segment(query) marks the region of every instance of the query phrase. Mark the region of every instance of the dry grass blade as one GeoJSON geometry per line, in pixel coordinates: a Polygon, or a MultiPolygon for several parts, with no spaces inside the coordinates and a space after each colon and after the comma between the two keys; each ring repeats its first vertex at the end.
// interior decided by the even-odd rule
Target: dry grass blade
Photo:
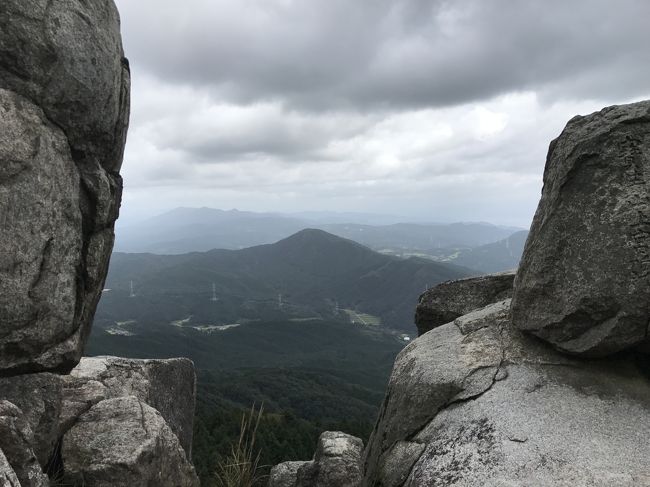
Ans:
{"type": "Polygon", "coordinates": [[[232,445],[230,455],[218,463],[215,475],[215,482],[217,487],[253,487],[260,484],[263,479],[259,463],[260,453],[255,451],[255,443],[257,432],[263,413],[263,404],[257,411],[254,404],[249,413],[243,414],[240,426],[240,434],[237,443],[232,445]]]}

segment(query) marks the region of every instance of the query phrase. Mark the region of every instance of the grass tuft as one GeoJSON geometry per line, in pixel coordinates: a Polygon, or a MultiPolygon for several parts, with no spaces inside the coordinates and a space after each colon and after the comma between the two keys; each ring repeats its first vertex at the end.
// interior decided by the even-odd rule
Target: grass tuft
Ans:
{"type": "Polygon", "coordinates": [[[256,451],[255,443],[258,427],[263,414],[263,405],[258,409],[253,405],[250,411],[242,415],[239,438],[237,442],[232,444],[230,454],[218,463],[215,474],[215,481],[216,487],[254,487],[262,484],[265,476],[261,474],[262,468],[259,464],[260,452],[256,451]]]}

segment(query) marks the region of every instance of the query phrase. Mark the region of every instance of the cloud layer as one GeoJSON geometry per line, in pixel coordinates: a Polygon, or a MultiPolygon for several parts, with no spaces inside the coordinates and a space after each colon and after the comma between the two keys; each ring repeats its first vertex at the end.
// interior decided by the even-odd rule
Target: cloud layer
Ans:
{"type": "Polygon", "coordinates": [[[643,0],[520,1],[502,0],[379,0],[352,2],[345,0],[185,0],[116,0],[122,16],[125,48],[133,70],[133,118],[124,169],[126,185],[124,212],[126,216],[157,211],[182,204],[260,210],[322,209],[398,213],[414,219],[449,220],[487,220],[527,226],[538,200],[546,147],[572,115],[591,112],[605,105],[641,99],[650,95],[650,31],[645,24],[650,16],[650,2],[643,0]]]}

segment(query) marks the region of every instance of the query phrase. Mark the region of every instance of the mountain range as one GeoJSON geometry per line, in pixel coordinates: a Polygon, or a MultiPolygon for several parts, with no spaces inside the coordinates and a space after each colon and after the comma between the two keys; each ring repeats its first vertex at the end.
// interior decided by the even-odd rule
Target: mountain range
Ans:
{"type": "Polygon", "coordinates": [[[419,296],[426,288],[441,282],[470,275],[472,271],[459,266],[416,257],[404,258],[378,253],[358,243],[315,229],[306,229],[276,243],[237,250],[215,250],[176,255],[113,253],[104,293],[96,315],[96,322],[181,323],[188,326],[212,327],[263,319],[342,319],[348,316],[361,321],[367,315],[393,329],[411,331],[413,326],[413,310],[419,296]]]}
{"type": "Polygon", "coordinates": [[[472,248],[501,240],[522,229],[494,225],[487,223],[400,223],[388,216],[347,213],[342,214],[310,212],[292,214],[258,213],[233,210],[226,211],[208,208],[179,208],[136,224],[119,226],[114,250],[122,252],[147,252],[161,254],[178,254],[216,249],[239,249],[276,242],[306,228],[320,229],[341,237],[350,239],[376,250],[389,253],[407,252],[427,255],[449,249],[453,253],[454,248],[472,248]]]}

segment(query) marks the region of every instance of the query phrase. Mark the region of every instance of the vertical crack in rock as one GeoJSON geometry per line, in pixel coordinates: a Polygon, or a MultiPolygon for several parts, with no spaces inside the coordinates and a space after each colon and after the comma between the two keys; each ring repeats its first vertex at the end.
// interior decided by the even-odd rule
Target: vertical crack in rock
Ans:
{"type": "Polygon", "coordinates": [[[40,263],[38,272],[31,283],[28,295],[31,299],[35,299],[34,293],[43,279],[44,274],[47,272],[47,265],[50,259],[52,250],[52,244],[54,239],[51,237],[47,239],[40,254],[40,263]]]}
{"type": "Polygon", "coordinates": [[[138,403],[140,408],[140,414],[141,426],[143,430],[145,433],[146,437],[149,437],[150,435],[149,431],[147,427],[146,422],[145,413],[142,401],[138,399],[138,403]]]}

